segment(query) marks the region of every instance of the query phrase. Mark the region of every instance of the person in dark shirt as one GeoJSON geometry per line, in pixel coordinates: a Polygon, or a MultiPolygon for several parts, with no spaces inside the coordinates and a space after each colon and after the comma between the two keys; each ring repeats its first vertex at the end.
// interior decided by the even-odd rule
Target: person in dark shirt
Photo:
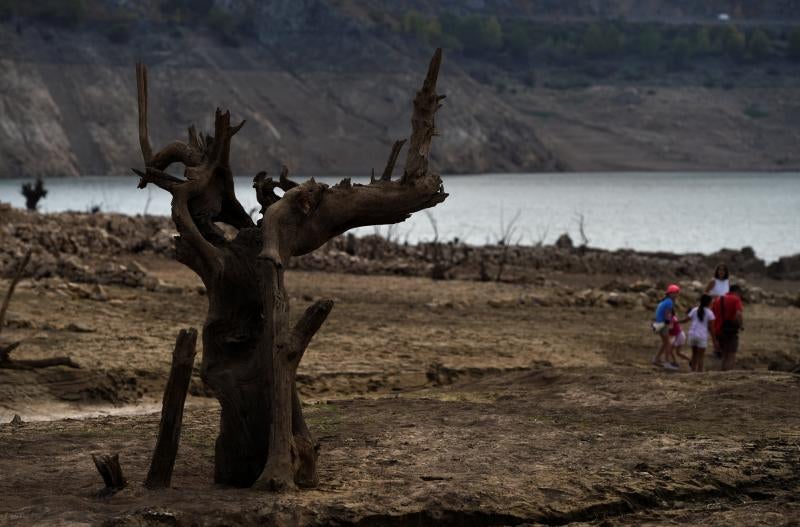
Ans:
{"type": "Polygon", "coordinates": [[[726,371],[732,369],[734,365],[739,342],[739,333],[743,328],[743,305],[741,300],[742,290],[738,285],[732,285],[728,293],[718,297],[712,302],[712,311],[715,317],[713,330],[716,336],[716,340],[722,361],[722,370],[726,371]]]}

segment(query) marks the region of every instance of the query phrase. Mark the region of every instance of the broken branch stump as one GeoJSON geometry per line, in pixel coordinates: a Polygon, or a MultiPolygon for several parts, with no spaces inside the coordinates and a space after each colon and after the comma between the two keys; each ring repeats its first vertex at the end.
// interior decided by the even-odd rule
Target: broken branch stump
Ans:
{"type": "Polygon", "coordinates": [[[28,249],[25,254],[22,261],[18,267],[16,272],[10,284],[2,303],[0,307],[0,332],[1,334],[5,323],[5,318],[11,298],[17,285],[22,278],[25,267],[27,266],[31,258],[32,253],[31,249],[28,249]]]}
{"type": "Polygon", "coordinates": [[[181,330],[177,336],[170,373],[163,397],[161,418],[158,438],[148,474],[144,486],[150,489],[165,488],[170,486],[171,477],[179,445],[184,405],[191,377],[196,351],[197,330],[193,328],[181,330]]]}
{"type": "Polygon", "coordinates": [[[116,453],[111,455],[92,455],[93,461],[105,484],[105,488],[98,493],[99,496],[110,496],[121,490],[128,484],[124,476],[119,461],[119,454],[116,453]]]}

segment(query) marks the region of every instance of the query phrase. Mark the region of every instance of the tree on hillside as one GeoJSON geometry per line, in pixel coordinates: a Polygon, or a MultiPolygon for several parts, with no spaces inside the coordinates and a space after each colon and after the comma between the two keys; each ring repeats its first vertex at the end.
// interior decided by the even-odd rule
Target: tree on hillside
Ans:
{"type": "Polygon", "coordinates": [[[429,18],[414,10],[410,10],[403,16],[402,23],[402,28],[403,32],[415,35],[429,44],[439,44],[442,36],[442,31],[438,19],[434,18],[429,18]]]}
{"type": "Polygon", "coordinates": [[[745,35],[734,26],[730,25],[726,29],[722,35],[722,48],[725,54],[731,58],[737,60],[741,59],[744,57],[746,49],[746,40],[745,35]]]}
{"type": "Polygon", "coordinates": [[[602,26],[598,24],[591,24],[584,34],[583,39],[582,47],[584,55],[590,58],[602,58],[612,56],[617,54],[622,50],[623,44],[623,37],[621,32],[612,24],[606,24],[602,26]]]}
{"type": "Polygon", "coordinates": [[[646,58],[654,58],[659,54],[662,44],[662,38],[661,33],[651,26],[648,26],[640,32],[636,41],[636,48],[635,52],[646,58]]]}
{"type": "Polygon", "coordinates": [[[710,30],[706,27],[699,28],[695,34],[693,44],[693,54],[701,56],[709,55],[715,52],[715,49],[713,45],[710,30]]]}
{"type": "Polygon", "coordinates": [[[503,38],[507,49],[513,56],[520,59],[524,59],[528,57],[532,43],[525,23],[520,21],[511,21],[508,25],[504,33],[503,38]]]}
{"type": "Polygon", "coordinates": [[[797,61],[800,61],[800,27],[793,29],[789,36],[788,46],[787,53],[790,58],[797,61]]]}
{"type": "Polygon", "coordinates": [[[757,60],[761,60],[767,57],[769,54],[771,46],[771,41],[765,32],[760,29],[756,29],[751,35],[747,43],[747,55],[753,59],[757,60]]]}
{"type": "Polygon", "coordinates": [[[680,68],[685,66],[691,54],[691,44],[688,38],[680,36],[673,40],[670,49],[670,61],[671,65],[677,68],[680,68]]]}
{"type": "Polygon", "coordinates": [[[348,177],[332,187],[312,180],[299,184],[289,180],[286,168],[276,182],[261,172],[253,181],[262,216],[256,225],[234,195],[230,157],[231,140],[245,122],[232,126],[230,112],[216,111],[213,134],[198,134],[193,126],[189,128],[188,142],[175,141],[154,153],[149,140],[147,71],[143,65],[137,65],[139,140],[146,170],[138,171],[140,189],[151,183],[172,194],[172,217],[179,234],[175,240],[176,258],[200,276],[208,293],[208,310],[202,336],[203,348],[201,375],[221,403],[220,430],[215,449],[215,481],[220,484],[277,489],[314,486],[317,482],[317,447],[305,422],[295,382],[297,368],[310,341],[333,308],[332,300],[321,300],[310,306],[292,327],[289,322],[289,299],[283,275],[292,257],[307,254],[349,229],[361,226],[391,224],[406,220],[412,213],[435,206],[447,198],[441,178],[429,171],[430,146],[435,130],[434,118],[444,96],[436,94],[436,84],[442,57],[440,48],[431,60],[425,80],[414,98],[411,133],[402,176],[394,181],[391,175],[404,141],[396,141],[382,176],[365,185],[353,184],[348,177]],[[164,172],[175,162],[185,166],[183,179],[164,172]],[[217,223],[225,223],[238,231],[233,239],[226,238],[217,223]]]}
{"type": "Polygon", "coordinates": [[[453,40],[458,41],[465,52],[471,55],[479,55],[491,51],[499,51],[503,46],[503,32],[499,21],[494,17],[489,18],[478,15],[470,15],[462,17],[449,13],[444,13],[440,18],[442,31],[446,35],[450,35],[453,40]]]}
{"type": "Polygon", "coordinates": [[[83,21],[87,14],[87,5],[85,0],[39,0],[35,5],[35,15],[53,24],[68,27],[73,27],[83,21]]]}

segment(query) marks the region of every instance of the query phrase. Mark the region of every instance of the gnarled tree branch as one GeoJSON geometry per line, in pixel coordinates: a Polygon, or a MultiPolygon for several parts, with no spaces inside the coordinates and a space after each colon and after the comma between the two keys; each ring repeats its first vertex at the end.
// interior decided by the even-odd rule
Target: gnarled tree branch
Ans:
{"type": "Polygon", "coordinates": [[[404,221],[414,212],[431,207],[445,200],[447,196],[439,176],[428,172],[431,139],[435,134],[435,114],[443,97],[437,94],[436,85],[442,57],[441,49],[438,49],[431,60],[422,88],[415,97],[411,136],[402,178],[398,182],[386,178],[387,170],[390,175],[401,145],[395,143],[382,179],[366,185],[352,184],[348,178],[332,187],[311,180],[285,193],[282,199],[267,209],[262,224],[264,244],[260,256],[283,266],[291,257],[308,253],[321,246],[330,239],[352,228],[370,225],[390,224],[404,221]]]}
{"type": "Polygon", "coordinates": [[[172,215],[181,238],[177,241],[179,258],[199,273],[205,280],[219,271],[222,259],[218,248],[226,242],[222,232],[214,223],[218,221],[227,223],[238,229],[253,227],[253,221],[235,197],[232,172],[229,164],[231,139],[240,130],[244,122],[232,127],[230,113],[216,109],[214,135],[202,137],[192,125],[188,130],[188,144],[176,140],[154,154],[149,140],[147,70],[143,64],[137,64],[137,81],[140,145],[146,169],[142,171],[133,169],[140,177],[139,187],[143,188],[150,182],[173,194],[172,215]],[[162,172],[176,161],[185,167],[183,180],[162,172]]]}

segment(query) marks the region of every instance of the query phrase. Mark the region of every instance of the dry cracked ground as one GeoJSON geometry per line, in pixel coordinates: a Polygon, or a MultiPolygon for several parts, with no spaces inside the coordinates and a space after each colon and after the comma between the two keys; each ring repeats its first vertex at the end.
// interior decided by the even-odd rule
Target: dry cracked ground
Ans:
{"type": "MultiPolygon", "coordinates": [[[[301,363],[301,382],[309,423],[320,444],[320,488],[282,494],[216,487],[212,480],[218,409],[197,378],[193,382],[171,490],[155,492],[142,488],[158,424],[158,403],[177,329],[202,323],[205,302],[191,274],[172,262],[156,259],[141,262],[164,280],[184,287],[181,294],[109,286],[109,301],[85,300],[60,282],[23,282],[12,303],[8,334],[26,339],[13,355],[20,359],[70,355],[82,368],[57,367],[35,371],[0,370],[0,416],[5,424],[18,412],[24,423],[0,425],[0,525],[355,525],[359,526],[496,525],[800,525],[800,375],[778,370],[800,361],[800,309],[748,304],[738,371],[721,373],[711,357],[707,374],[669,373],[648,366],[656,342],[647,328],[648,312],[632,309],[548,307],[547,299],[561,290],[524,285],[292,272],[287,279],[296,311],[317,297],[334,297],[337,305],[301,363]],[[118,452],[130,486],[109,499],[94,497],[102,485],[89,454],[118,452]],[[533,296],[543,301],[516,304],[508,300],[533,296]]],[[[594,278],[553,274],[552,281],[589,282],[594,278]]]]}

